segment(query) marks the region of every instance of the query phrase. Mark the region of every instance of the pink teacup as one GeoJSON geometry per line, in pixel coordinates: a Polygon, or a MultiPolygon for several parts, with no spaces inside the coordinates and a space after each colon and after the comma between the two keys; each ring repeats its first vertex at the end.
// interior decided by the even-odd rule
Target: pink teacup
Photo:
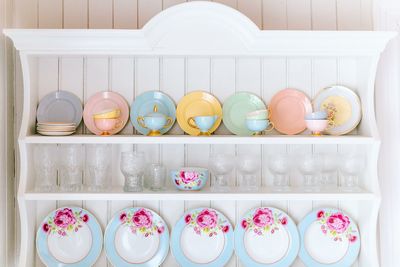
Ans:
{"type": "Polygon", "coordinates": [[[305,120],[307,128],[310,130],[313,136],[318,136],[322,135],[322,132],[327,129],[329,124],[329,120],[305,120]]]}
{"type": "Polygon", "coordinates": [[[119,127],[122,123],[122,121],[120,119],[116,118],[111,118],[113,119],[107,118],[96,118],[98,119],[94,119],[95,125],[100,131],[102,131],[101,135],[103,136],[110,135],[110,131],[111,131],[119,127]]]}

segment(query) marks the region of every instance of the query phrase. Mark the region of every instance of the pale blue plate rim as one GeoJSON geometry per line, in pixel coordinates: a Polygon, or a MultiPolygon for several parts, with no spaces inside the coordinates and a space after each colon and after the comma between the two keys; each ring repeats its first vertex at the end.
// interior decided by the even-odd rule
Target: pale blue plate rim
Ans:
{"type": "Polygon", "coordinates": [[[121,210],[115,213],[113,217],[106,227],[104,239],[104,246],[107,258],[113,266],[120,267],[149,267],[160,266],[165,259],[168,254],[169,248],[169,231],[167,225],[161,216],[152,210],[144,207],[129,207],[121,210]],[[164,226],[164,232],[160,236],[160,243],[158,251],[154,257],[148,261],[141,264],[132,264],[127,262],[120,257],[116,251],[114,245],[115,234],[121,223],[119,218],[121,213],[130,211],[134,212],[140,209],[144,209],[148,211],[152,212],[153,216],[163,222],[164,226]]]}
{"type": "Polygon", "coordinates": [[[166,94],[162,92],[158,91],[147,91],[137,96],[131,106],[130,116],[131,122],[137,131],[144,135],[148,134],[150,130],[143,127],[138,124],[137,120],[137,116],[145,116],[143,109],[147,108],[142,106],[148,103],[151,107],[146,109],[152,110],[155,103],[159,104],[160,101],[168,111],[165,115],[172,118],[172,123],[170,127],[164,128],[160,130],[161,134],[164,134],[170,130],[173,126],[175,122],[176,118],[176,109],[174,101],[166,94]]]}
{"type": "Polygon", "coordinates": [[[66,206],[57,209],[48,214],[42,221],[37,231],[36,242],[37,252],[41,260],[46,266],[53,267],[60,267],[64,266],[73,267],[85,267],[94,265],[100,255],[102,250],[103,236],[101,227],[93,214],[83,208],[70,206],[66,206]],[[92,247],[89,252],[87,256],[79,262],[71,264],[68,264],[57,261],[50,253],[47,246],[47,235],[42,229],[42,224],[47,221],[50,216],[54,217],[56,212],[66,208],[68,208],[75,212],[76,211],[82,211],[89,215],[89,219],[86,223],[92,233],[92,247]]]}
{"type": "Polygon", "coordinates": [[[221,267],[225,265],[230,259],[234,251],[234,229],[232,225],[228,219],[219,211],[215,209],[206,207],[202,207],[186,211],[184,214],[175,225],[172,231],[171,238],[171,251],[174,257],[179,264],[183,267],[221,267]],[[180,247],[180,240],[182,231],[186,227],[185,218],[187,214],[205,209],[216,211],[219,217],[220,216],[227,221],[231,230],[227,233],[225,233],[226,237],[225,247],[224,247],[223,251],[217,259],[209,263],[205,264],[201,264],[195,263],[191,261],[185,256],[180,247]]]}
{"type": "Polygon", "coordinates": [[[286,228],[291,238],[291,246],[288,251],[285,257],[278,261],[272,264],[265,264],[254,261],[247,253],[243,242],[243,238],[245,233],[245,229],[239,225],[241,220],[237,224],[235,230],[235,252],[241,261],[245,266],[260,267],[285,267],[289,266],[293,263],[297,256],[299,251],[300,243],[300,239],[297,227],[293,220],[288,214],[281,210],[273,207],[264,206],[260,207],[254,208],[248,211],[241,219],[246,218],[249,214],[253,214],[257,209],[262,208],[268,208],[274,212],[278,212],[284,214],[288,219],[286,228]]]}
{"type": "Polygon", "coordinates": [[[361,245],[360,236],[358,227],[352,218],[347,214],[341,210],[333,208],[320,208],[314,210],[305,216],[298,226],[300,237],[300,247],[299,256],[303,262],[306,266],[321,267],[327,267],[325,266],[334,267],[350,267],[355,261],[358,257],[361,245]],[[324,264],[317,261],[313,259],[307,251],[305,247],[304,240],[305,234],[308,228],[315,220],[319,211],[328,211],[333,213],[340,212],[349,217],[350,221],[350,226],[354,227],[357,231],[357,240],[355,244],[350,244],[348,250],[346,254],[340,261],[330,264],[324,264]]]}

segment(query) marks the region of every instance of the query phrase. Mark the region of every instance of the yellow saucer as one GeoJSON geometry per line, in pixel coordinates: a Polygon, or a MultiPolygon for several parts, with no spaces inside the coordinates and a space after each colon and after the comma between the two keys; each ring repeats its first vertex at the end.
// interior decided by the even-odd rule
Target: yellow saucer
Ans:
{"type": "Polygon", "coordinates": [[[196,136],[200,134],[199,130],[191,127],[188,123],[188,119],[195,116],[200,116],[217,115],[218,118],[213,126],[209,131],[209,133],[213,133],[219,126],[221,122],[222,118],[222,110],[221,105],[217,99],[212,95],[208,93],[200,91],[196,91],[188,94],[183,97],[178,103],[176,111],[176,115],[178,123],[182,130],[191,135],[196,136]]]}

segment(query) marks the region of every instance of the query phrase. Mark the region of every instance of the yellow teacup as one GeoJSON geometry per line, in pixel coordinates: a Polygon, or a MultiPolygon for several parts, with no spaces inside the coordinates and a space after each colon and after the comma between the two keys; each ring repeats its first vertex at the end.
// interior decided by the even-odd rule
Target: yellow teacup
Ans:
{"type": "Polygon", "coordinates": [[[104,110],[100,112],[93,115],[93,118],[96,119],[110,119],[119,118],[121,113],[120,109],[107,109],[109,110],[104,110]]]}

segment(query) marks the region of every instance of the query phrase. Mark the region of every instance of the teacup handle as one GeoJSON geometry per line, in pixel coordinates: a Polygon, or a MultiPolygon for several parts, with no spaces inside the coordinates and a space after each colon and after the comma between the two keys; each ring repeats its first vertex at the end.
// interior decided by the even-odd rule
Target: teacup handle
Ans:
{"type": "Polygon", "coordinates": [[[190,117],[187,121],[188,125],[193,128],[198,129],[199,129],[195,123],[193,117],[190,117]]]}
{"type": "Polygon", "coordinates": [[[167,128],[171,126],[173,121],[171,117],[167,117],[167,122],[165,126],[162,128],[167,128]]]}
{"type": "Polygon", "coordinates": [[[271,126],[268,130],[268,128],[265,130],[263,131],[267,132],[272,131],[275,127],[274,128],[274,123],[272,122],[270,122],[269,126],[271,126]]]}
{"type": "Polygon", "coordinates": [[[148,129],[145,124],[144,122],[144,118],[142,116],[138,116],[140,117],[137,117],[137,121],[140,126],[144,128],[148,129]]]}

